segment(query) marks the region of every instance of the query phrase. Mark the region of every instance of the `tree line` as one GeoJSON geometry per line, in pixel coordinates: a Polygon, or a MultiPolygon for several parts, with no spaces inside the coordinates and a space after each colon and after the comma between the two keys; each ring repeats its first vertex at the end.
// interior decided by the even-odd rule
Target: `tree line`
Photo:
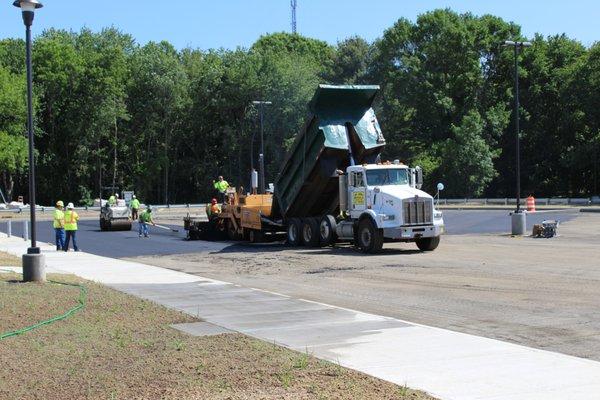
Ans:
{"type": "MultiPolygon", "coordinates": [[[[136,191],[144,201],[155,203],[202,202],[212,193],[212,179],[221,174],[233,184],[248,187],[250,164],[257,166],[259,119],[253,100],[267,100],[273,103],[265,109],[265,159],[267,180],[272,183],[290,143],[307,116],[307,105],[318,83],[349,84],[378,84],[383,88],[375,106],[387,143],[384,158],[401,159],[424,168],[428,191],[439,181],[446,185],[446,196],[514,197],[515,175],[515,135],[512,109],[514,54],[498,45],[505,40],[524,40],[519,26],[490,15],[459,14],[447,9],[423,13],[414,22],[401,18],[372,43],[353,36],[334,45],[296,34],[278,33],[261,36],[250,48],[201,50],[189,48],[178,50],[166,41],[140,45],[129,35],[111,27],[96,33],[87,29],[76,32],[50,29],[35,38],[33,50],[38,203],[49,204],[59,198],[87,205],[108,185],[136,191]]],[[[598,194],[600,135],[600,43],[588,47],[564,35],[545,37],[537,35],[519,57],[523,193],[539,196],[586,196],[598,194]]],[[[27,193],[27,163],[24,44],[21,39],[0,40],[0,166],[2,188],[11,196],[27,193]]]]}

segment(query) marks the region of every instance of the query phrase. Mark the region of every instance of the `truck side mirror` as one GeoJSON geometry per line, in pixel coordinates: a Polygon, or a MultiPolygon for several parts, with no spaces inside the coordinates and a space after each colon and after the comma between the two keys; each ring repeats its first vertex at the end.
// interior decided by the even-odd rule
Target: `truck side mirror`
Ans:
{"type": "Polygon", "coordinates": [[[415,186],[417,189],[421,189],[423,182],[423,172],[421,167],[420,166],[416,166],[415,169],[415,186]]]}

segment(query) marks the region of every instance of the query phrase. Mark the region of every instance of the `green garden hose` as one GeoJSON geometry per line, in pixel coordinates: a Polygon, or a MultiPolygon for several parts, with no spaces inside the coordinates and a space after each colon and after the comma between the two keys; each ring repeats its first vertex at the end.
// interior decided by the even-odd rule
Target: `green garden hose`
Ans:
{"type": "Polygon", "coordinates": [[[35,329],[40,327],[46,325],[65,319],[72,315],[81,309],[85,307],[87,298],[87,288],[83,285],[49,280],[48,282],[55,284],[78,287],[80,288],[80,292],[78,300],[78,305],[70,309],[63,314],[37,323],[20,329],[0,334],[0,340],[6,339],[6,338],[19,335],[35,329]]]}

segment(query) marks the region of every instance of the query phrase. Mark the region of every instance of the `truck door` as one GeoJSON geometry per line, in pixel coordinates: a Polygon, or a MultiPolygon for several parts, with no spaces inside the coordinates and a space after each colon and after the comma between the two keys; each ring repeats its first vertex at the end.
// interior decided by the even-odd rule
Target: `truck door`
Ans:
{"type": "Polygon", "coordinates": [[[362,213],[366,208],[366,187],[365,182],[364,175],[362,171],[354,171],[350,172],[349,187],[348,186],[350,207],[349,207],[352,217],[356,217],[362,213]]]}

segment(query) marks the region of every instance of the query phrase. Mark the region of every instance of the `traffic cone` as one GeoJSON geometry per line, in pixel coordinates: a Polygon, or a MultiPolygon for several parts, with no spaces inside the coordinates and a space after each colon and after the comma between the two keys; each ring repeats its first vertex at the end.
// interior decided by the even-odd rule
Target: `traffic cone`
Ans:
{"type": "Polygon", "coordinates": [[[526,199],[527,211],[530,212],[534,212],[536,211],[535,206],[535,198],[531,195],[526,199]]]}

